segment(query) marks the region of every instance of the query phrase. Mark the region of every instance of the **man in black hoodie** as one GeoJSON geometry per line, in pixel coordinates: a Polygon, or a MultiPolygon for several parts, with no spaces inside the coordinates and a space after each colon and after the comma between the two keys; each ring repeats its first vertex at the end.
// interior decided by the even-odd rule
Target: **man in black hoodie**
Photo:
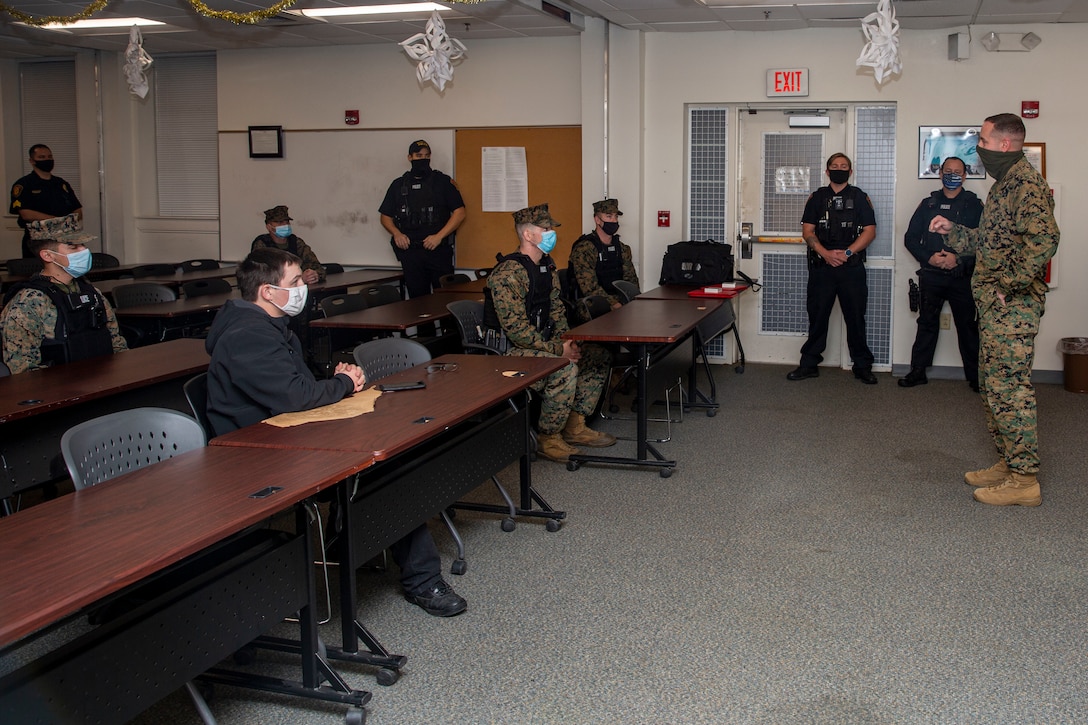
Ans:
{"type": "MultiPolygon", "coordinates": [[[[330,380],[316,380],[305,363],[300,341],[288,327],[288,320],[306,307],[307,288],[302,279],[301,260],[288,252],[272,248],[260,248],[252,251],[238,267],[237,277],[242,300],[229,300],[217,315],[209,331],[206,347],[211,357],[208,376],[208,416],[217,436],[282,413],[300,411],[332,404],[362,389],[366,381],[359,366],[341,363],[330,380]]],[[[463,612],[468,604],[442,579],[440,556],[425,523],[391,546],[391,552],[401,571],[401,581],[407,600],[435,616],[452,616],[463,612]]]]}

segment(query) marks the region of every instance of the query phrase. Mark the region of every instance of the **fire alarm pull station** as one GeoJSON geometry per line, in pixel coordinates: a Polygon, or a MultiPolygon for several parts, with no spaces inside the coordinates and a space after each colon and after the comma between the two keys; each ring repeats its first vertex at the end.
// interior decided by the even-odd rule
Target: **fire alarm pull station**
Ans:
{"type": "Polygon", "coordinates": [[[359,110],[345,110],[345,125],[358,125],[360,117],[359,114],[359,110]]]}
{"type": "Polygon", "coordinates": [[[658,211],[657,217],[658,219],[658,227],[670,227],[670,220],[671,212],[666,210],[658,211]]]}

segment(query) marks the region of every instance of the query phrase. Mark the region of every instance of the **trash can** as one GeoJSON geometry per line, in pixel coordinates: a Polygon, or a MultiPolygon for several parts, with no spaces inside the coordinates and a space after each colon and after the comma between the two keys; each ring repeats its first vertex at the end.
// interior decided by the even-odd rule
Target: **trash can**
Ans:
{"type": "Polygon", "coordinates": [[[1059,348],[1063,355],[1064,371],[1063,377],[1065,390],[1080,393],[1088,393],[1088,338],[1084,337],[1061,338],[1059,348]]]}

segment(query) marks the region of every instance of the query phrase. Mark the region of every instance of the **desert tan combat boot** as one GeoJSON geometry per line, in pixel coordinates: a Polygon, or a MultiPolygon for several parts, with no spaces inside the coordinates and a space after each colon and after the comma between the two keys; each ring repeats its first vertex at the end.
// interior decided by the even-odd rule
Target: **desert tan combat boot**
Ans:
{"type": "Polygon", "coordinates": [[[558,462],[567,462],[570,455],[581,452],[576,448],[567,444],[559,433],[552,434],[537,434],[537,454],[546,458],[558,462]]]}
{"type": "Polygon", "coordinates": [[[1002,506],[1017,505],[1030,507],[1039,506],[1041,502],[1040,485],[1035,474],[1021,474],[1010,471],[1002,483],[996,486],[976,489],[973,494],[977,501],[988,504],[1002,506]]]}
{"type": "Polygon", "coordinates": [[[967,472],[964,477],[965,482],[969,485],[977,487],[991,487],[1000,485],[1005,479],[1009,472],[1006,462],[1002,459],[992,466],[988,468],[967,472]]]}
{"type": "Polygon", "coordinates": [[[573,411],[569,416],[565,427],[562,432],[562,437],[567,443],[592,447],[607,447],[613,445],[616,441],[615,437],[609,434],[592,430],[586,426],[584,416],[573,411]]]}

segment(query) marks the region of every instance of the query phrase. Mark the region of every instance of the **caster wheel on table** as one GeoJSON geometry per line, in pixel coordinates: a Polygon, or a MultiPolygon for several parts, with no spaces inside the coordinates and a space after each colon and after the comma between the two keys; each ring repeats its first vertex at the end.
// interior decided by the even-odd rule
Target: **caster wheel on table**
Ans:
{"type": "Polygon", "coordinates": [[[376,675],[376,682],[382,686],[390,686],[397,682],[399,678],[399,673],[396,669],[388,668],[380,668],[376,675]]]}
{"type": "Polygon", "coordinates": [[[512,517],[507,517],[502,520],[501,525],[502,531],[507,532],[511,532],[515,530],[516,526],[516,522],[512,517]]]}
{"type": "Polygon", "coordinates": [[[739,365],[734,368],[736,374],[743,374],[745,371],[745,366],[743,365],[739,365]]]}
{"type": "Polygon", "coordinates": [[[553,519],[549,519],[546,523],[546,530],[549,532],[556,532],[560,529],[561,525],[560,521],[553,519]]]}
{"type": "Polygon", "coordinates": [[[715,409],[711,408],[706,411],[706,415],[707,417],[712,418],[716,416],[718,411],[719,410],[715,409]]]}
{"type": "Polygon", "coordinates": [[[660,477],[665,478],[670,478],[673,473],[674,469],[670,468],[662,468],[660,471],[660,477]]]}
{"type": "Polygon", "coordinates": [[[577,471],[580,467],[580,463],[576,461],[567,461],[567,471],[577,471]]]}
{"type": "Polygon", "coordinates": [[[354,708],[346,712],[345,719],[346,725],[365,725],[366,721],[366,711],[361,708],[354,708]]]}
{"type": "Polygon", "coordinates": [[[454,561],[451,565],[451,573],[455,575],[463,575],[467,570],[467,565],[466,561],[462,559],[459,559],[454,561]]]}

